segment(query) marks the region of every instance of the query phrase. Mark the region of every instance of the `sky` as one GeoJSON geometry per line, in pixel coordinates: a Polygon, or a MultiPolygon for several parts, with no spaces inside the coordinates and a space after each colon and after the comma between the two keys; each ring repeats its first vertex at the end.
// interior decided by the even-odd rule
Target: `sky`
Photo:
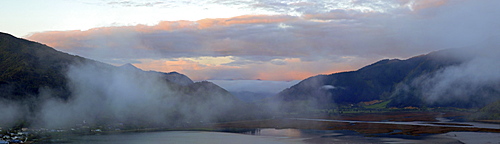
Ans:
{"type": "Polygon", "coordinates": [[[151,0],[18,0],[14,1],[0,1],[0,31],[45,44],[61,51],[115,65],[130,63],[141,69],[168,72],[175,71],[185,74],[196,81],[205,80],[254,80],[285,81],[301,80],[314,75],[354,70],[382,59],[393,58],[404,59],[442,49],[473,47],[487,41],[498,41],[500,32],[500,19],[498,18],[500,1],[496,0],[279,0],[181,0],[173,1],[151,0]]]}

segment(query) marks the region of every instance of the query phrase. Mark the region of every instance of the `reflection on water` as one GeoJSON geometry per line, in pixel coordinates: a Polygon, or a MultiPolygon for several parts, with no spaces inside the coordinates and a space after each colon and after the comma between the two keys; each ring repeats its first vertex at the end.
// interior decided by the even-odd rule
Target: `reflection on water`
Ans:
{"type": "Polygon", "coordinates": [[[409,125],[430,126],[439,126],[437,127],[444,126],[439,124],[444,122],[448,124],[457,124],[455,125],[445,125],[448,127],[464,127],[479,128],[483,128],[500,129],[500,125],[496,124],[481,123],[475,122],[452,122],[446,119],[438,119],[436,120],[441,120],[443,121],[432,123],[420,121],[401,122],[395,121],[365,121],[345,120],[341,120],[321,119],[301,118],[290,118],[296,120],[317,121],[339,122],[354,123],[364,123],[385,124],[390,124],[405,125],[409,125]]]}
{"type": "MultiPolygon", "coordinates": [[[[420,136],[411,136],[399,137],[390,135],[373,137],[368,137],[353,131],[343,130],[310,130],[288,129],[267,129],[232,129],[225,132],[212,132],[190,131],[178,131],[156,132],[126,133],[103,135],[96,135],[76,136],[56,138],[44,143],[66,143],[70,144],[89,143],[99,144],[118,143],[130,144],[143,143],[162,143],[185,144],[218,144],[227,143],[250,144],[258,144],[262,143],[269,144],[303,144],[307,143],[311,144],[332,143],[452,143],[462,143],[456,139],[464,140],[457,137],[462,133],[454,133],[420,136]],[[226,133],[230,131],[238,133],[226,133]]],[[[473,137],[460,137],[470,141],[475,141],[473,137]]],[[[477,134],[473,132],[471,134],[477,134]]]]}
{"type": "Polygon", "coordinates": [[[262,129],[259,131],[259,135],[270,136],[275,136],[280,137],[280,136],[284,137],[295,138],[301,138],[306,136],[299,130],[297,129],[262,129]]]}
{"type": "Polygon", "coordinates": [[[300,139],[282,138],[266,136],[262,136],[239,134],[232,133],[214,132],[183,131],[171,131],[167,132],[156,132],[134,133],[127,133],[107,135],[99,135],[77,136],[53,139],[48,143],[69,143],[73,144],[88,143],[100,144],[119,143],[126,144],[149,143],[161,143],[184,144],[222,144],[227,143],[250,144],[260,143],[273,144],[303,144],[304,142],[300,139]]]}
{"type": "MultiPolygon", "coordinates": [[[[263,129],[250,129],[246,131],[240,132],[236,132],[250,135],[265,136],[279,137],[288,138],[302,138],[306,137],[305,132],[304,134],[301,130],[295,129],[275,129],[267,128],[263,129]]],[[[225,131],[228,132],[235,132],[233,131],[225,131]]]]}

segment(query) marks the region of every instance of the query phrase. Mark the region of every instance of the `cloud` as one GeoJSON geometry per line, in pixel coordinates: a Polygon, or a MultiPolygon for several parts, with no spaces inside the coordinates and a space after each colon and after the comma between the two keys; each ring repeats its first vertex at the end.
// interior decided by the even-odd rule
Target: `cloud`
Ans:
{"type": "MultiPolygon", "coordinates": [[[[85,31],[57,31],[36,33],[28,37],[28,39],[41,42],[66,52],[106,62],[131,61],[142,61],[139,67],[156,70],[174,70],[185,73],[191,77],[220,79],[235,76],[231,79],[245,78],[278,79],[296,79],[321,73],[330,73],[343,70],[352,70],[384,58],[405,58],[442,49],[468,47],[478,44],[500,32],[497,27],[499,22],[495,15],[499,10],[493,7],[500,2],[492,0],[485,0],[480,2],[464,1],[419,1],[405,0],[383,1],[362,1],[339,1],[332,4],[324,2],[311,2],[307,3],[259,1],[259,5],[250,5],[255,8],[275,7],[284,9],[289,8],[302,13],[298,15],[246,15],[228,18],[217,18],[194,21],[164,21],[152,26],[145,25],[106,27],[96,28],[85,31]],[[202,57],[231,57],[232,61],[224,64],[208,65],[202,57]],[[318,7],[322,8],[327,7],[325,11],[311,11],[318,7]],[[227,73],[224,70],[242,74],[227,73]],[[280,71],[279,75],[270,70],[280,71]]],[[[231,3],[228,1],[214,1],[214,3],[231,3]]]]}
{"type": "MultiPolygon", "coordinates": [[[[500,65],[498,62],[500,59],[496,54],[500,52],[498,44],[491,44],[495,47],[487,47],[484,45],[476,46],[474,50],[468,49],[456,49],[451,53],[446,53],[449,55],[465,61],[463,63],[457,64],[443,68],[435,72],[431,72],[421,76],[405,84],[399,85],[396,95],[400,95],[406,93],[413,93],[429,105],[436,106],[450,106],[473,107],[482,107],[487,104],[496,101],[500,99],[498,95],[500,87],[500,65]]],[[[491,46],[488,43],[486,46],[491,46]]]]}
{"type": "Polygon", "coordinates": [[[408,5],[408,7],[412,10],[419,10],[427,8],[438,7],[446,4],[450,1],[448,0],[420,0],[418,1],[410,1],[408,5]]]}
{"type": "Polygon", "coordinates": [[[263,10],[272,11],[280,13],[294,14],[317,13],[322,13],[327,12],[332,10],[343,9],[347,10],[364,11],[372,11],[383,12],[398,6],[397,1],[393,0],[377,1],[369,0],[371,1],[361,0],[354,1],[348,0],[326,1],[299,2],[293,1],[282,1],[278,2],[269,0],[260,0],[259,3],[251,5],[251,8],[263,10]]]}
{"type": "Polygon", "coordinates": [[[198,28],[202,29],[204,28],[208,28],[216,26],[226,26],[238,24],[256,24],[275,23],[291,21],[297,18],[295,17],[283,15],[270,15],[272,16],[266,15],[246,15],[244,16],[240,16],[229,18],[208,19],[203,19],[195,22],[198,24],[198,28]]]}
{"type": "MultiPolygon", "coordinates": [[[[178,59],[168,59],[152,60],[146,59],[134,65],[144,70],[153,70],[169,72],[170,71],[176,71],[187,75],[195,81],[211,79],[231,79],[242,80],[249,79],[253,80],[258,79],[284,81],[302,79],[319,74],[326,74],[348,70],[354,70],[355,68],[349,65],[342,63],[336,63],[329,60],[307,61],[302,61],[298,58],[288,59],[274,59],[270,62],[257,62],[252,60],[236,59],[232,62],[223,64],[211,64],[204,61],[193,61],[192,58],[182,58],[178,59]]],[[[347,61],[350,58],[346,58],[347,61]]]]}
{"type": "MultiPolygon", "coordinates": [[[[195,2],[186,0],[176,1],[165,1],[151,0],[133,1],[113,0],[111,1],[107,1],[95,2],[101,5],[106,5],[116,7],[161,7],[165,8],[186,7],[190,7],[194,6],[212,8],[212,6],[219,6],[236,7],[240,9],[244,9],[258,11],[264,11],[272,13],[291,14],[296,13],[323,12],[335,9],[347,9],[363,11],[383,11],[411,2],[411,0],[358,0],[354,1],[350,0],[322,1],[309,1],[309,2],[290,0],[277,1],[273,0],[200,0],[195,2]]],[[[430,0],[423,3],[433,3],[430,0]]],[[[418,1],[411,3],[420,3],[418,1]]]]}
{"type": "Polygon", "coordinates": [[[346,20],[353,19],[357,19],[365,17],[368,17],[374,14],[379,14],[377,13],[369,13],[352,10],[332,10],[332,11],[324,13],[309,14],[305,14],[304,13],[303,18],[308,19],[328,20],[339,20],[348,19],[346,20]]]}
{"type": "Polygon", "coordinates": [[[247,91],[265,93],[269,93],[276,94],[283,90],[284,89],[288,88],[300,82],[299,80],[289,81],[276,81],[256,80],[208,80],[218,85],[231,92],[236,92],[247,91]]]}
{"type": "Polygon", "coordinates": [[[105,4],[115,6],[133,7],[150,7],[164,4],[164,2],[160,1],[143,2],[131,1],[112,1],[105,4]]]}
{"type": "Polygon", "coordinates": [[[278,59],[274,59],[269,62],[275,65],[286,65],[287,63],[287,61],[286,60],[278,59]]]}

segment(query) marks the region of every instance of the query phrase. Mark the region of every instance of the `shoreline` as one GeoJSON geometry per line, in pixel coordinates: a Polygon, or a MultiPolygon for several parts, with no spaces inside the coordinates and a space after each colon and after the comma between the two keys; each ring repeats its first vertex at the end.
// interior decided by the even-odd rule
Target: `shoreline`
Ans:
{"type": "MultiPolygon", "coordinates": [[[[89,133],[85,135],[109,135],[125,133],[156,132],[181,131],[214,132],[237,133],[254,135],[258,135],[261,130],[267,130],[271,129],[275,131],[285,130],[289,129],[303,131],[322,131],[327,132],[350,131],[346,134],[340,134],[337,136],[318,134],[320,136],[304,141],[316,142],[320,143],[335,139],[342,139],[348,141],[350,137],[354,137],[367,140],[374,139],[385,141],[392,141],[413,143],[417,141],[426,140],[438,143],[449,143],[477,141],[483,141],[481,135],[485,134],[489,135],[493,135],[490,142],[500,142],[500,125],[496,124],[480,122],[454,122],[442,116],[443,114],[432,112],[420,112],[416,113],[407,113],[363,114],[334,117],[330,117],[296,118],[286,118],[257,120],[239,121],[219,123],[213,123],[190,127],[168,128],[150,128],[112,131],[104,131],[89,133]]],[[[54,137],[63,137],[66,135],[71,135],[69,131],[64,133],[55,133],[54,137]]],[[[452,114],[448,116],[456,117],[458,115],[452,114]]]]}

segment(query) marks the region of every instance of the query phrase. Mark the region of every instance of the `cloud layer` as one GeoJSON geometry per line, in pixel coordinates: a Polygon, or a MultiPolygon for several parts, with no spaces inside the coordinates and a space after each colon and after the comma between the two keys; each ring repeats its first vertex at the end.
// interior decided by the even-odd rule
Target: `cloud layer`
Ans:
{"type": "MultiPolygon", "coordinates": [[[[416,1],[407,0],[381,1],[341,1],[329,2],[321,1],[293,2],[264,0],[260,1],[228,1],[221,0],[205,2],[212,4],[238,5],[246,9],[272,11],[276,15],[246,15],[228,18],[217,18],[192,21],[163,21],[155,25],[146,25],[103,27],[82,31],[52,31],[32,34],[28,39],[41,42],[66,52],[114,64],[132,63],[145,70],[176,71],[186,74],[196,80],[211,79],[252,79],[285,80],[301,79],[318,74],[357,69],[362,66],[383,58],[405,58],[441,49],[468,47],[479,44],[500,32],[498,25],[500,21],[496,17],[500,10],[494,7],[500,3],[493,0],[471,1],[462,0],[416,1]],[[223,61],[216,63],[207,63],[207,59],[223,61]]],[[[150,5],[161,5],[166,4],[150,1],[150,5]]],[[[111,2],[107,4],[127,6],[117,2],[111,2]]]]}

